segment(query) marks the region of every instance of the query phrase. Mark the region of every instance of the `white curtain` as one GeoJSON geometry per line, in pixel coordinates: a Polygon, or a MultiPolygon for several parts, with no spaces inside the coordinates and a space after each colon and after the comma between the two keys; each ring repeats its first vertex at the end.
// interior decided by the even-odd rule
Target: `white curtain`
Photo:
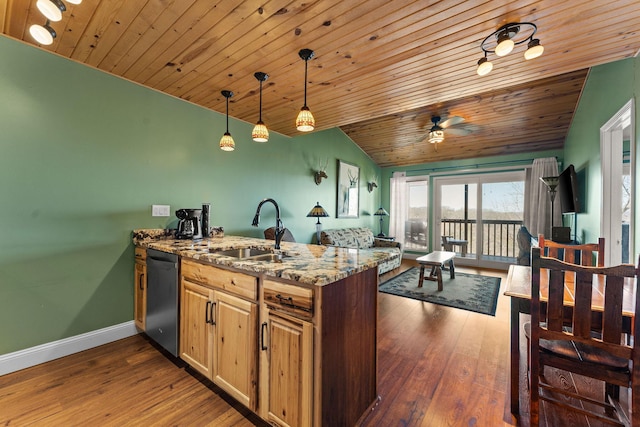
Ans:
{"type": "MultiPolygon", "coordinates": [[[[531,235],[537,238],[537,234],[543,234],[546,238],[551,239],[551,202],[548,187],[539,179],[542,177],[557,176],[559,175],[557,159],[553,157],[548,158],[534,159],[533,164],[531,169],[527,170],[525,188],[525,203],[524,222],[531,235]]],[[[553,226],[562,226],[562,220],[558,198],[556,194],[556,199],[554,203],[554,215],[553,226]]]]}
{"type": "Polygon", "coordinates": [[[406,179],[406,172],[394,172],[390,180],[390,207],[389,230],[389,235],[394,236],[396,241],[400,242],[404,247],[405,224],[405,220],[407,217],[407,202],[406,179]]]}

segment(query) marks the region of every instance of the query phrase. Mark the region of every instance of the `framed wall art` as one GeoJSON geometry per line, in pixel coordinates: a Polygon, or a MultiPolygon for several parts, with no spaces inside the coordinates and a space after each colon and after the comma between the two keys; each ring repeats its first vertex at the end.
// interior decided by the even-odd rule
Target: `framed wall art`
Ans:
{"type": "Polygon", "coordinates": [[[338,172],[337,205],[337,218],[359,218],[359,179],[360,167],[340,160],[338,160],[338,172]]]}

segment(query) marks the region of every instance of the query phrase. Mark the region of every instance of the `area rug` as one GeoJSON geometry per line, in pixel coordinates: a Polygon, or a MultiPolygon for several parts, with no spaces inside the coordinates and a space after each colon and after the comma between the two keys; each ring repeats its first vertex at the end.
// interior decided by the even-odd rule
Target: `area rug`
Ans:
{"type": "MultiPolygon", "coordinates": [[[[379,291],[385,293],[411,298],[437,304],[480,313],[495,316],[497,302],[501,278],[456,272],[455,279],[451,279],[448,271],[442,270],[443,282],[443,291],[437,291],[437,282],[424,279],[423,288],[418,288],[420,267],[414,267],[385,282],[379,286],[379,291]]],[[[425,268],[425,277],[430,273],[430,268],[425,268]]]]}

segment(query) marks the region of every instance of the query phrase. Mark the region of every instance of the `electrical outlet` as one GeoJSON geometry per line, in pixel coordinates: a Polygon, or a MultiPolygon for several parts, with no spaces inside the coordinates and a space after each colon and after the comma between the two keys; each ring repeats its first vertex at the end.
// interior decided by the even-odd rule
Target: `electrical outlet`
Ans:
{"type": "Polygon", "coordinates": [[[169,217],[170,215],[170,205],[152,205],[152,216],[155,217],[169,217]]]}

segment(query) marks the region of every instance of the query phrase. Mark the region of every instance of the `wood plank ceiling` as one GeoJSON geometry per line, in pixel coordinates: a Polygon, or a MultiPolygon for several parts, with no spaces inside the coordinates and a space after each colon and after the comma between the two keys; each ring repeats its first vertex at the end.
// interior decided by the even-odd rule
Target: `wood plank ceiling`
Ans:
{"type": "MultiPolygon", "coordinates": [[[[589,67],[635,56],[640,46],[640,1],[543,1],[517,0],[509,2],[481,0],[414,1],[362,0],[237,0],[84,0],[77,6],[62,0],[67,9],[61,22],[51,23],[57,34],[53,44],[42,48],[224,114],[226,101],[219,91],[227,88],[236,94],[230,101],[230,116],[252,123],[257,122],[259,82],[252,75],[259,70],[270,74],[263,92],[263,119],[271,131],[291,136],[298,135],[293,122],[304,100],[304,63],[298,56],[299,49],[312,48],[316,55],[309,63],[308,104],[317,121],[316,131],[339,126],[380,166],[407,165],[427,162],[561,148],[589,67]],[[544,55],[528,62],[522,58],[526,43],[504,57],[488,56],[494,64],[493,72],[483,77],[476,75],[476,63],[482,56],[481,41],[504,23],[525,21],[536,23],[544,55]],[[445,141],[436,147],[424,141],[433,114],[463,117],[473,132],[463,137],[445,133],[445,141]]],[[[37,0],[0,0],[4,15],[3,33],[35,45],[28,28],[46,21],[35,6],[37,0]]],[[[236,143],[251,144],[250,135],[234,135],[236,143]]],[[[211,144],[217,144],[220,135],[214,133],[211,144]]]]}

